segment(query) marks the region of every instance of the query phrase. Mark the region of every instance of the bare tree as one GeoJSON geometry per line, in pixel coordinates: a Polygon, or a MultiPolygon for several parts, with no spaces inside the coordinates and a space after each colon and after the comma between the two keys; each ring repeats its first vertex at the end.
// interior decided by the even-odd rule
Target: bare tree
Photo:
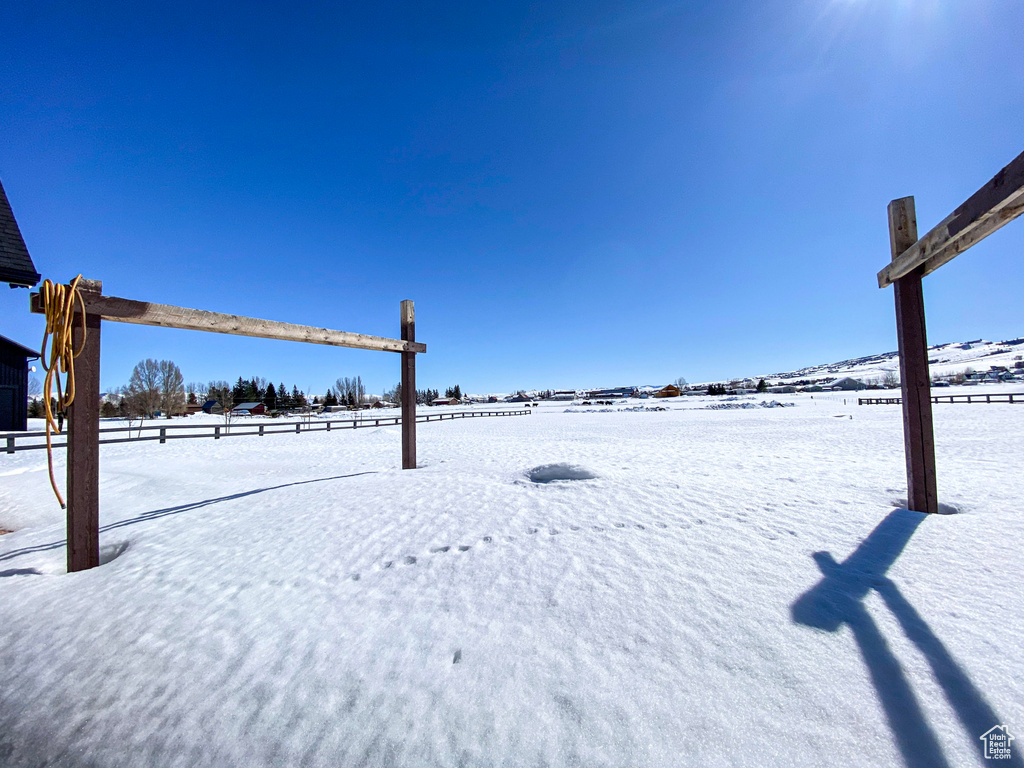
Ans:
{"type": "Polygon", "coordinates": [[[161,399],[161,374],[160,363],[153,359],[146,359],[138,363],[133,370],[127,386],[122,393],[126,399],[130,399],[133,409],[138,409],[143,416],[152,418],[160,407],[161,399]]]}
{"type": "Polygon", "coordinates": [[[687,386],[687,382],[685,378],[681,377],[675,379],[673,383],[678,389],[683,390],[687,386]]]}
{"type": "Polygon", "coordinates": [[[337,378],[335,386],[335,394],[339,400],[339,403],[354,406],[362,405],[366,400],[366,389],[359,375],[353,378],[345,377],[337,378]]]}
{"type": "Polygon", "coordinates": [[[117,415],[126,420],[130,438],[133,426],[138,422],[138,436],[141,436],[141,429],[146,415],[142,403],[144,399],[129,391],[129,387],[114,388],[110,393],[110,397],[118,399],[116,410],[117,415]]]}
{"type": "Polygon", "coordinates": [[[185,407],[185,394],[182,373],[176,364],[168,360],[159,362],[160,380],[160,407],[168,419],[174,414],[183,412],[185,407]]]}
{"type": "Polygon", "coordinates": [[[201,404],[205,402],[206,394],[206,385],[200,382],[189,382],[185,388],[187,404],[201,404]]]}
{"type": "Polygon", "coordinates": [[[888,389],[897,388],[900,384],[900,380],[898,374],[894,371],[887,371],[882,378],[882,386],[888,389]]]}

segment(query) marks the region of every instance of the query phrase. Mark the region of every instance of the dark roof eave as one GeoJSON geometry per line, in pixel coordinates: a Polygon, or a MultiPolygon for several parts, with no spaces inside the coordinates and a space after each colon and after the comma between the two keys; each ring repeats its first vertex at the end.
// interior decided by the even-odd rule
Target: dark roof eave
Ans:
{"type": "Polygon", "coordinates": [[[38,284],[41,278],[40,273],[17,270],[5,269],[0,266],[0,284],[4,283],[8,283],[13,287],[20,287],[31,288],[38,284]]]}
{"type": "Polygon", "coordinates": [[[22,353],[25,355],[26,359],[40,359],[40,353],[1,335],[0,336],[0,344],[5,344],[18,349],[22,353]]]}

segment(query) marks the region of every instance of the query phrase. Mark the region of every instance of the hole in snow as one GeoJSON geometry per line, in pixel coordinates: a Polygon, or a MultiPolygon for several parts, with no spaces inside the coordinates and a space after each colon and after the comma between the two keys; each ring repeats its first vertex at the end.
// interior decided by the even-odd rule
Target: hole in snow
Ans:
{"type": "Polygon", "coordinates": [[[104,565],[114,560],[126,551],[129,545],[128,541],[124,541],[113,544],[110,544],[101,546],[99,552],[99,564],[104,565]]]}
{"type": "Polygon", "coordinates": [[[597,478],[597,475],[581,466],[564,463],[556,463],[538,466],[528,472],[529,479],[535,483],[547,483],[559,481],[583,480],[597,478]]]}

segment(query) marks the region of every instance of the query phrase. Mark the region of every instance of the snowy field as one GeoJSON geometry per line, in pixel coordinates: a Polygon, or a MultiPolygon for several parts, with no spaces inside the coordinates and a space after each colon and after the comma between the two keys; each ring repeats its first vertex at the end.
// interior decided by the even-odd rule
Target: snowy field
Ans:
{"type": "MultiPolygon", "coordinates": [[[[766,396],[794,407],[706,411],[714,397],[642,402],[670,407],[662,412],[566,412],[567,404],[538,407],[530,417],[462,420],[419,425],[419,471],[400,471],[400,434],[396,427],[277,436],[114,445],[102,448],[102,568],[66,575],[62,515],[48,487],[44,451],[30,451],[0,458],[0,528],[16,529],[0,539],[0,765],[90,767],[443,766],[983,766],[981,734],[1001,723],[1017,738],[1009,765],[1021,766],[1024,749],[1024,405],[935,405],[939,490],[946,514],[927,518],[907,511],[900,407],[856,405],[856,393],[766,396]],[[535,472],[535,480],[566,474],[592,478],[533,483],[530,471],[553,463],[573,466],[535,472]]],[[[972,394],[1024,388],[970,387],[972,394]]]]}

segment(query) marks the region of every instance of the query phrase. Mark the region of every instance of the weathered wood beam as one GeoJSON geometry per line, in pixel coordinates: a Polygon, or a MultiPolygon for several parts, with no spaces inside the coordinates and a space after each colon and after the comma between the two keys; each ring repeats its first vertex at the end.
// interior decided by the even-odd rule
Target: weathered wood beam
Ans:
{"type": "Polygon", "coordinates": [[[951,214],[878,273],[877,278],[880,289],[885,287],[922,266],[921,276],[931,273],[1024,212],[1024,152],[1009,164],[951,214]]]}
{"type": "MultiPolygon", "coordinates": [[[[402,423],[402,455],[403,469],[413,469],[417,468],[416,435],[416,381],[415,368],[416,356],[414,352],[403,352],[401,356],[401,401],[402,423]]],[[[412,343],[415,339],[415,319],[414,302],[410,300],[403,300],[400,306],[401,338],[412,343]]]]}
{"type": "MultiPolygon", "coordinates": [[[[364,349],[378,351],[424,353],[427,345],[412,341],[400,340],[289,323],[131,300],[122,298],[83,293],[87,315],[99,315],[102,320],[264,338],[364,349]]],[[[32,293],[30,300],[30,310],[35,313],[43,313],[38,293],[32,293]]]]}
{"type": "MultiPolygon", "coordinates": [[[[75,397],[68,409],[66,468],[67,475],[66,534],[67,571],[74,572],[99,566],[99,453],[101,321],[99,316],[86,313],[85,322],[86,337],[83,351],[74,361],[75,397]]],[[[100,295],[103,283],[83,280],[78,284],[83,297],[100,295]]],[[[76,313],[73,326],[73,343],[76,350],[81,343],[81,321],[76,313]]]]}
{"type": "MultiPolygon", "coordinates": [[[[924,513],[937,513],[938,507],[933,423],[921,267],[895,281],[894,288],[901,381],[905,453],[908,488],[908,509],[924,513]]],[[[913,196],[892,201],[889,205],[888,214],[892,258],[896,259],[917,240],[916,214],[913,196]]]]}

